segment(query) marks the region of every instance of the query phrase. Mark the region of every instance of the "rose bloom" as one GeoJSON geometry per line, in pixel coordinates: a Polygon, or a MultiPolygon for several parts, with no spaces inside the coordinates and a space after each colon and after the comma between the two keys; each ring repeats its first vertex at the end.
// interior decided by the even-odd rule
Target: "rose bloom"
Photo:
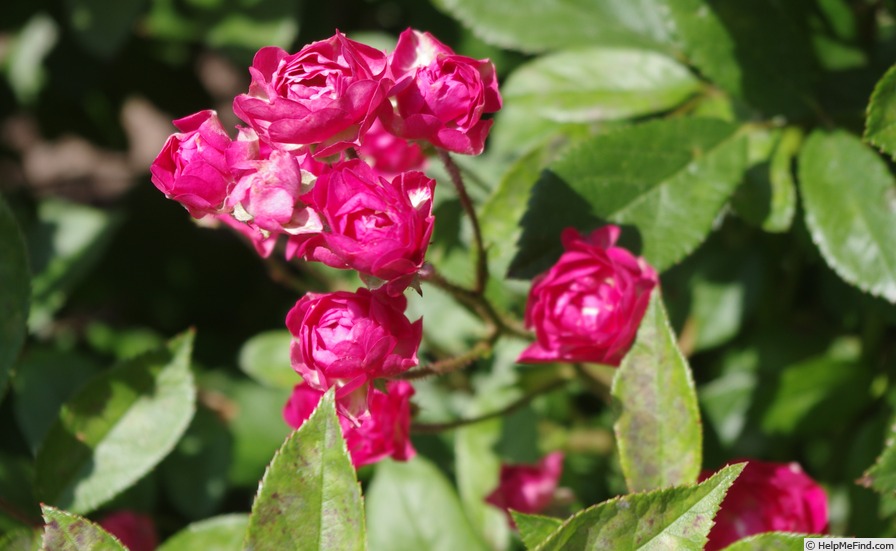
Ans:
{"type": "MultiPolygon", "coordinates": [[[[827,498],[823,489],[805,473],[797,463],[778,463],[750,460],[740,475],[734,482],[725,497],[718,512],[705,549],[711,551],[723,548],[734,542],[751,535],[773,531],[780,531],[813,534],[822,534],[827,530],[828,522],[827,498]]],[[[705,472],[701,474],[701,480],[708,478],[714,473],[705,472]]]]}
{"type": "Polygon", "coordinates": [[[153,551],[158,545],[158,535],[152,518],[146,515],[126,510],[121,510],[109,514],[100,519],[98,523],[102,528],[117,538],[131,551],[153,551]]]}
{"type": "Polygon", "coordinates": [[[231,152],[232,141],[223,128],[215,112],[207,110],[173,121],[175,126],[181,131],[170,136],[151,166],[152,183],[169,198],[178,201],[197,219],[209,214],[216,214],[221,211],[225,199],[234,181],[229,169],[231,160],[238,161],[239,153],[231,152]]]}
{"type": "Polygon", "coordinates": [[[395,376],[418,364],[416,354],[422,337],[422,319],[411,323],[405,316],[406,300],[403,296],[389,297],[360,287],[355,293],[340,291],[326,294],[306,293],[287,314],[286,324],[293,337],[291,348],[292,365],[310,387],[322,391],[334,386],[338,388],[337,399],[357,390],[374,378],[395,376]]]}
{"type": "Polygon", "coordinates": [[[551,502],[562,471],[564,455],[560,452],[554,452],[547,455],[537,465],[501,465],[499,486],[486,497],[486,502],[506,510],[512,510],[528,514],[536,514],[545,509],[551,502]]]}
{"type": "MultiPolygon", "coordinates": [[[[412,385],[406,381],[396,380],[386,383],[386,393],[371,387],[367,397],[368,402],[366,412],[354,420],[340,415],[339,421],[353,464],[357,467],[377,462],[387,457],[402,461],[410,460],[416,453],[410,441],[410,399],[414,393],[412,385]]],[[[284,407],[283,416],[287,424],[297,429],[308,419],[323,395],[322,391],[314,389],[304,384],[295,385],[293,393],[284,407]]]]}
{"type": "Polygon", "coordinates": [[[407,171],[422,170],[426,164],[426,158],[419,143],[410,142],[387,131],[379,120],[376,120],[363,136],[361,145],[358,150],[359,156],[367,162],[376,171],[385,176],[394,176],[407,171]]]}
{"type": "Polygon", "coordinates": [[[398,295],[406,289],[423,263],[433,229],[434,220],[432,208],[435,181],[420,172],[405,172],[387,181],[362,160],[351,160],[337,165],[331,170],[319,176],[311,193],[301,198],[319,213],[325,224],[325,231],[293,240],[297,245],[292,253],[338,268],[351,269],[387,282],[386,291],[392,295],[398,295]]]}
{"type": "Polygon", "coordinates": [[[277,47],[266,47],[258,51],[249,70],[252,78],[248,94],[241,94],[234,99],[233,108],[238,117],[247,122],[263,139],[282,149],[295,149],[307,144],[315,144],[315,155],[326,156],[358,143],[359,137],[373,121],[375,113],[385,99],[385,93],[392,85],[392,81],[384,78],[386,71],[386,57],[384,52],[348,39],[340,32],[330,38],[310,44],[293,55],[277,47]]]}
{"type": "Polygon", "coordinates": [[[456,54],[448,47],[433,37],[430,33],[407,29],[400,36],[395,49],[389,59],[389,66],[396,84],[389,94],[394,100],[395,110],[386,108],[382,112],[388,128],[396,134],[408,139],[425,140],[440,148],[457,153],[477,155],[481,153],[492,121],[481,119],[484,114],[497,112],[502,106],[494,65],[488,60],[477,60],[456,54]]]}
{"type": "Polygon", "coordinates": [[[637,258],[625,249],[614,246],[621,232],[617,226],[607,225],[584,237],[571,227],[563,231],[561,237],[565,251],[549,270],[535,278],[528,299],[525,314],[525,325],[535,331],[536,339],[517,359],[520,363],[575,362],[593,362],[617,366],[631,345],[647,307],[651,290],[658,284],[657,273],[643,259],[637,258]]]}

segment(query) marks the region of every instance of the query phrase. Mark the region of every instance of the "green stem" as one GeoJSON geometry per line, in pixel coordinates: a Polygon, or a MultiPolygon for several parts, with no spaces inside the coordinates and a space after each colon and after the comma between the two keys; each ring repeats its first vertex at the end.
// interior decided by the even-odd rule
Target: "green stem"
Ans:
{"type": "Polygon", "coordinates": [[[478,217],[473,204],[468,194],[459,168],[447,151],[438,148],[437,152],[445,167],[456,189],[460,202],[470,221],[473,231],[475,254],[475,283],[472,291],[478,295],[483,294],[488,277],[487,253],[485,249],[478,217]]]}

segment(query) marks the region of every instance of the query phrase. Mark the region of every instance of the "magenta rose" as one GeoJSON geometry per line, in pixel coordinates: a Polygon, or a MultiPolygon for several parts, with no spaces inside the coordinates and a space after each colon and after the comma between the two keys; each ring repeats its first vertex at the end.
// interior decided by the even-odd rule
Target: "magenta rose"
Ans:
{"type": "Polygon", "coordinates": [[[394,100],[395,109],[384,108],[382,113],[391,131],[404,138],[427,141],[438,147],[457,153],[477,155],[481,153],[492,121],[482,119],[483,115],[498,111],[502,105],[494,65],[488,60],[477,60],[456,54],[448,47],[429,34],[408,28],[400,36],[395,49],[389,59],[390,71],[397,84],[389,93],[394,100]]]}
{"type": "MultiPolygon", "coordinates": [[[[709,541],[704,549],[711,551],[723,548],[734,542],[751,535],[772,531],[818,534],[826,532],[828,524],[828,511],[827,498],[823,489],[805,473],[797,463],[779,463],[750,460],[740,475],[733,484],[726,495],[715,518],[715,523],[709,534],[709,541]]],[[[708,478],[714,473],[705,472],[701,474],[701,480],[708,478]]]]}
{"type": "Polygon", "coordinates": [[[215,112],[210,109],[173,121],[175,125],[181,132],[170,136],[151,166],[152,183],[169,198],[178,201],[196,218],[220,212],[228,192],[234,183],[230,170],[228,155],[238,157],[231,149],[232,141],[223,128],[215,112]]]}
{"type": "Polygon", "coordinates": [[[393,176],[409,171],[422,170],[427,162],[420,143],[410,142],[387,131],[379,120],[376,120],[363,136],[361,145],[358,151],[360,157],[372,166],[374,170],[384,176],[393,176]]]}
{"type": "Polygon", "coordinates": [[[373,378],[394,376],[418,364],[416,355],[422,335],[422,319],[411,323],[404,315],[407,300],[402,296],[390,297],[360,287],[355,293],[343,291],[324,294],[309,293],[302,297],[288,313],[285,323],[293,336],[291,347],[292,365],[310,387],[323,391],[331,387],[337,387],[337,399],[360,388],[373,378]]]}
{"type": "Polygon", "coordinates": [[[528,298],[525,315],[525,325],[535,331],[536,339],[520,356],[518,361],[523,363],[572,362],[592,362],[617,366],[631,345],[648,304],[650,292],[658,283],[657,273],[642,259],[637,258],[625,249],[614,246],[621,232],[617,226],[608,225],[593,232],[586,238],[570,227],[564,230],[560,237],[566,251],[549,270],[535,278],[528,298]]]}
{"type": "Polygon", "coordinates": [[[435,181],[420,172],[405,172],[388,181],[361,160],[350,160],[319,176],[311,193],[302,198],[321,214],[325,227],[324,232],[309,237],[299,236],[295,253],[311,260],[317,260],[335,268],[351,269],[387,282],[386,291],[394,296],[404,291],[422,265],[433,229],[432,205],[435,181]]]}
{"type": "Polygon", "coordinates": [[[208,222],[208,226],[215,227],[219,224],[224,224],[244,237],[255,249],[258,254],[265,258],[269,257],[273,251],[277,241],[279,234],[271,234],[266,232],[262,232],[259,228],[236,219],[231,214],[220,214],[204,219],[200,224],[202,225],[208,222]]]}
{"type": "Polygon", "coordinates": [[[234,99],[234,110],[238,117],[247,122],[264,140],[284,149],[293,149],[313,143],[315,155],[326,156],[358,143],[359,136],[370,124],[393,81],[384,78],[386,71],[386,56],[381,50],[347,39],[341,32],[330,38],[310,44],[297,53],[289,54],[280,48],[266,47],[256,53],[250,72],[252,80],[248,94],[241,94],[234,99]]]}
{"type": "MultiPolygon", "coordinates": [[[[410,399],[414,393],[412,385],[406,381],[391,381],[386,384],[386,393],[372,388],[368,394],[368,403],[366,411],[354,420],[340,414],[339,421],[353,464],[357,467],[377,462],[387,457],[402,461],[410,460],[416,453],[410,441],[410,399]]],[[[296,385],[291,396],[283,410],[284,421],[294,428],[299,428],[309,417],[323,395],[322,391],[314,389],[304,384],[296,385]]]]}
{"type": "Polygon", "coordinates": [[[301,166],[299,158],[290,153],[276,150],[270,152],[269,157],[248,161],[234,165],[233,170],[241,176],[227,199],[227,207],[233,211],[233,216],[240,221],[249,222],[265,232],[297,234],[319,232],[322,228],[321,222],[316,212],[301,201],[300,196],[310,191],[313,186],[316,177],[301,166]]]}
{"type": "Polygon", "coordinates": [[[537,465],[501,465],[499,486],[486,497],[486,502],[505,510],[512,510],[528,514],[535,514],[544,510],[551,502],[560,477],[562,473],[564,455],[560,451],[546,455],[537,465]]]}
{"type": "Polygon", "coordinates": [[[153,519],[147,515],[126,510],[121,510],[109,514],[100,519],[98,523],[103,529],[116,537],[131,551],[153,551],[158,545],[158,535],[153,519]]]}

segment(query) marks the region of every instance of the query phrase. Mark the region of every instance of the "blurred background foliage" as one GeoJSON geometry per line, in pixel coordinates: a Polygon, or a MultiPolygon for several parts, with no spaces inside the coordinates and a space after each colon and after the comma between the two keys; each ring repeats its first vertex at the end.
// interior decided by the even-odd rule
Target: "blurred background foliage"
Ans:
{"type": "MultiPolygon", "coordinates": [[[[841,127],[861,136],[872,88],[896,58],[896,4],[887,0],[761,1],[748,10],[737,2],[710,2],[731,35],[699,35],[740,60],[739,73],[723,59],[692,57],[701,70],[683,65],[663,22],[669,13],[651,11],[652,2],[592,2],[601,18],[560,30],[550,18],[531,28],[511,15],[535,9],[535,0],[515,7],[503,1],[481,10],[472,0],[339,0],[325,3],[289,0],[39,0],[6,2],[0,18],[0,188],[23,232],[33,276],[29,336],[0,405],[0,533],[40,521],[31,487],[33,455],[64,402],[80,384],[119,360],[152,348],[192,326],[197,332],[193,360],[199,387],[199,408],[183,439],[161,465],[102,509],[132,508],[153,513],[163,535],[214,514],[247,511],[264,467],[287,433],[279,412],[292,384],[282,320],[302,291],[283,282],[296,279],[307,289],[358,285],[349,275],[266,262],[230,232],[200,227],[149,183],[148,168],[172,128],[170,120],[215,107],[228,128],[236,124],[229,103],[248,86],[248,66],[257,47],[275,44],[291,51],[339,31],[385,49],[408,26],[431,32],[462,54],[495,61],[506,100],[483,158],[457,160],[468,170],[497,277],[511,266],[529,193],[544,166],[579,141],[649,119],[697,115],[760,125],[747,136],[747,168],[732,199],[712,221],[707,241],[662,274],[663,298],[696,380],[703,419],[705,469],[739,457],[798,462],[829,490],[833,533],[892,537],[896,501],[854,483],[875,460],[893,428],[896,307],[846,284],[827,264],[813,243],[793,181],[793,165],[805,129],[841,127]],[[613,78],[632,65],[656,71],[639,82],[613,78]],[[510,20],[511,33],[496,32],[495,18],[510,20]],[[635,50],[637,57],[614,57],[619,46],[635,50]],[[593,24],[607,42],[595,44],[593,24]]],[[[614,449],[610,400],[587,376],[540,397],[500,421],[414,439],[419,450],[458,482],[461,500],[474,511],[483,491],[476,472],[504,461],[533,462],[546,451],[562,448],[568,455],[556,512],[562,515],[626,491],[614,449]]],[[[513,361],[522,344],[509,339],[461,374],[420,382],[416,399],[422,421],[437,421],[492,411],[542,384],[564,368],[518,368],[513,361]]],[[[411,312],[427,317],[426,358],[463,351],[480,335],[476,320],[437,289],[426,288],[425,301],[412,300],[411,312]]],[[[431,260],[453,279],[470,281],[468,231],[452,193],[440,191],[431,260]]],[[[497,280],[489,284],[490,299],[520,315],[527,283],[497,280]]],[[[478,520],[488,540],[500,541],[499,517],[478,520]]]]}

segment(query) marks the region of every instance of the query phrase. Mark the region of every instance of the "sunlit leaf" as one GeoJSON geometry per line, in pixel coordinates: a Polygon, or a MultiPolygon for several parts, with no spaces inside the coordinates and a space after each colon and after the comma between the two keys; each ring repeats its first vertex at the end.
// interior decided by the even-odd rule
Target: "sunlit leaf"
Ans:
{"type": "Polygon", "coordinates": [[[92,522],[73,513],[58,509],[51,506],[43,505],[42,509],[45,526],[43,545],[44,549],[56,551],[127,551],[126,547],[116,538],[92,522]]]}
{"type": "Polygon", "coordinates": [[[865,139],[889,155],[896,157],[896,65],[893,65],[878,82],[871,97],[867,110],[867,115],[864,135],[865,139]]]}
{"type": "Polygon", "coordinates": [[[248,514],[230,514],[210,518],[190,524],[169,538],[159,547],[156,551],[195,551],[200,549],[204,551],[241,551],[249,519],[248,514]]]}

